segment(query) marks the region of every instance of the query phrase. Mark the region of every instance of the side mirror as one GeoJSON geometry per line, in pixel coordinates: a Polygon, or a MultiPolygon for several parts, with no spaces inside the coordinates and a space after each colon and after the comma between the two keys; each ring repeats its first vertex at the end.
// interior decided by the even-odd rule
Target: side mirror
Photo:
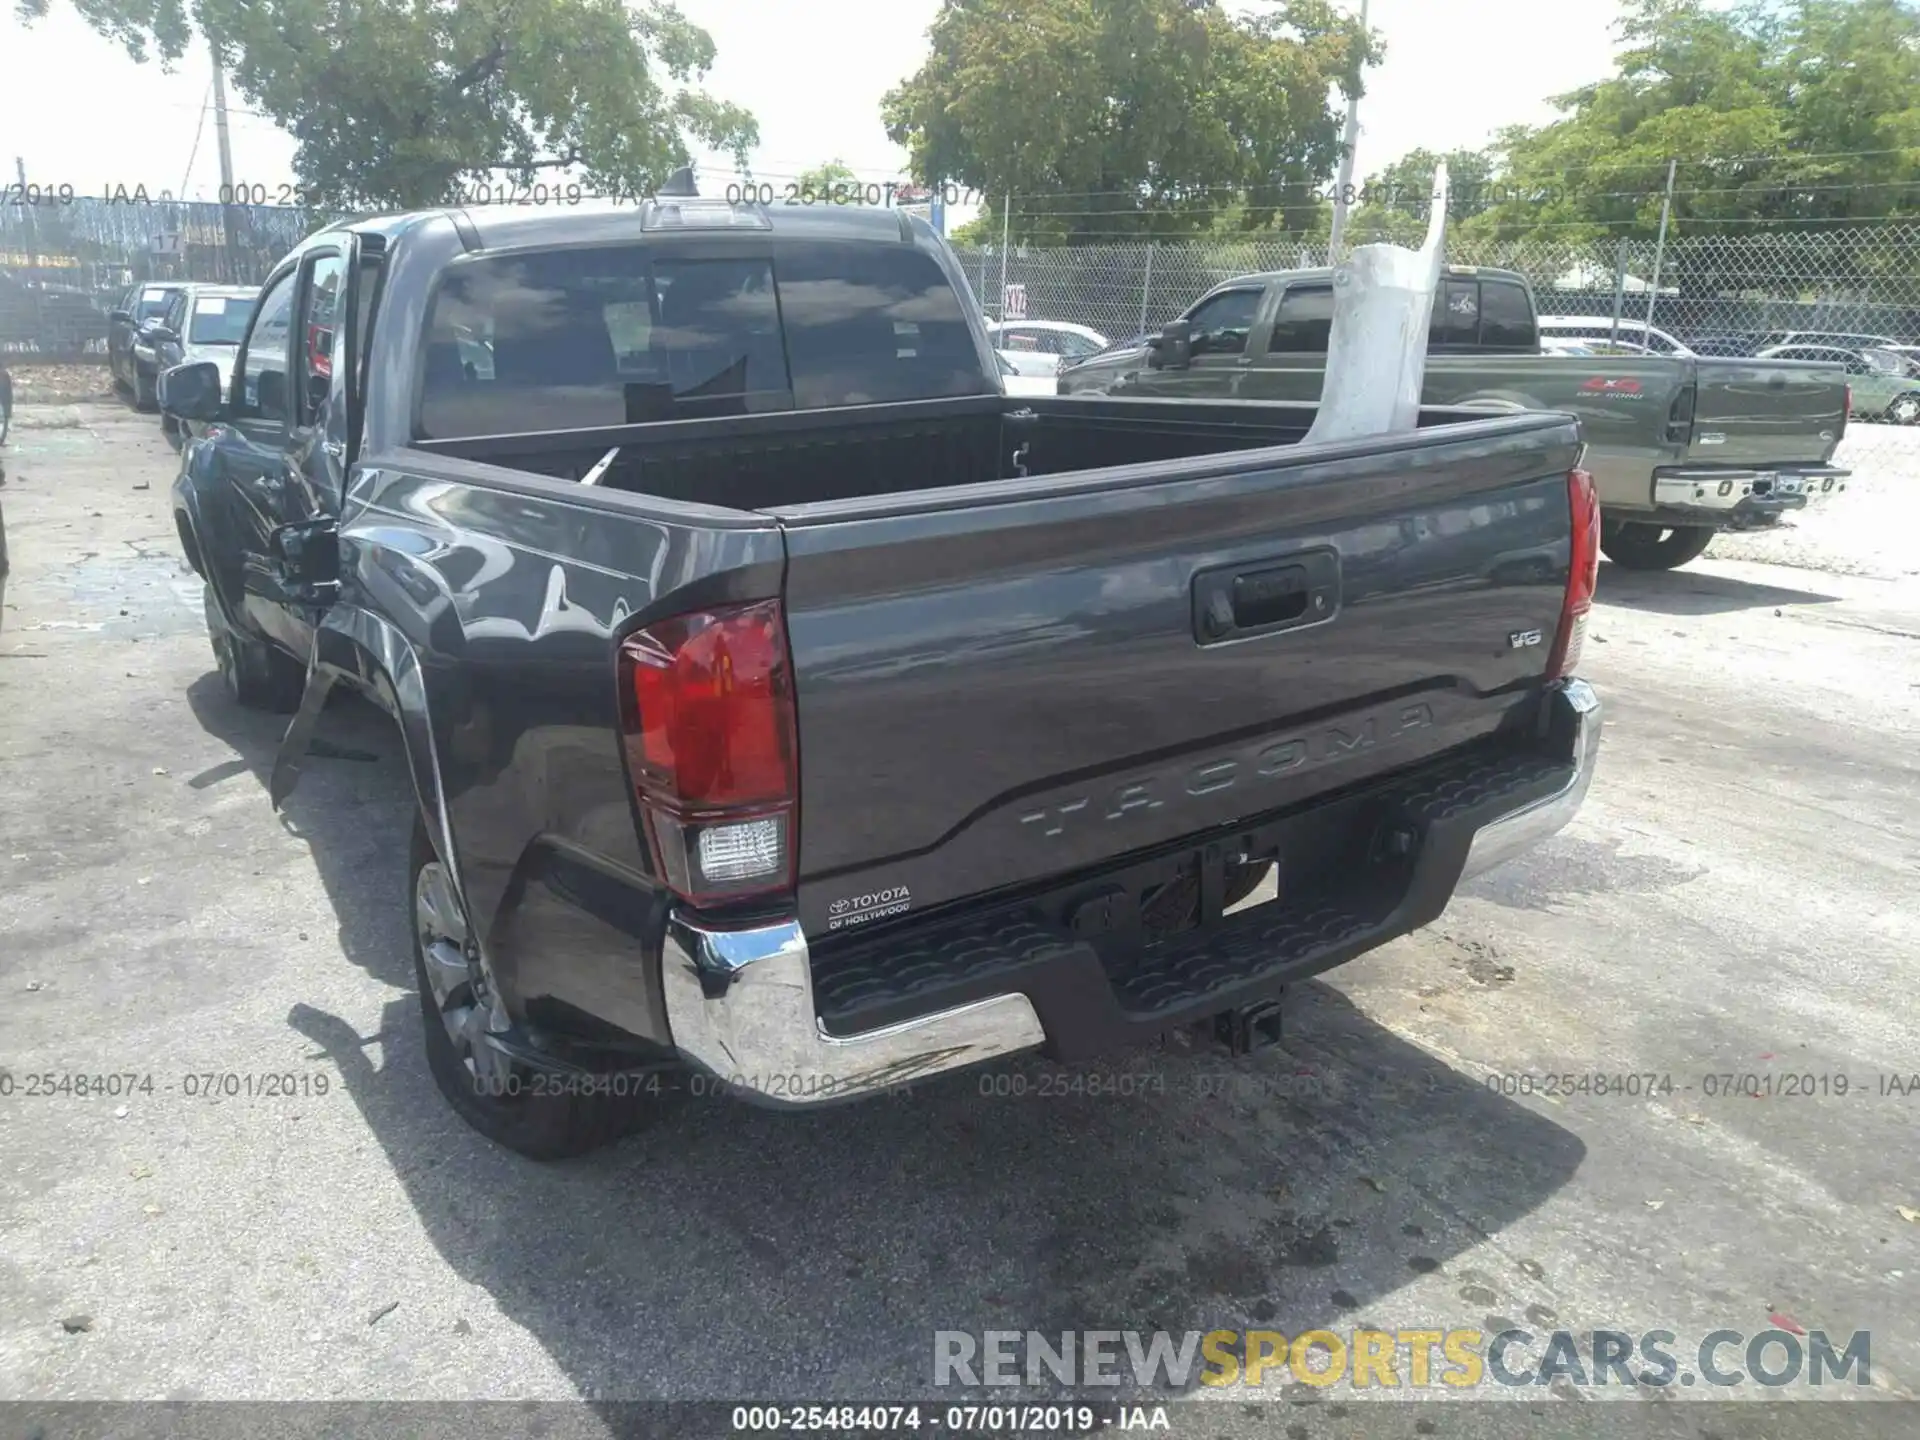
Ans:
{"type": "Polygon", "coordinates": [[[224,407],[219,368],[212,362],[202,361],[170,367],[160,374],[157,384],[157,397],[163,411],[187,420],[207,422],[218,419],[224,407]]]}
{"type": "Polygon", "coordinates": [[[1150,363],[1155,369],[1184,369],[1190,366],[1194,349],[1191,321],[1181,320],[1167,323],[1158,336],[1149,338],[1150,363]]]}
{"type": "Polygon", "coordinates": [[[171,327],[158,320],[149,322],[142,330],[143,337],[149,342],[174,342],[178,340],[177,332],[171,327]]]}
{"type": "Polygon", "coordinates": [[[113,322],[130,322],[131,316],[127,310],[117,308],[108,311],[108,319],[113,322]]]}
{"type": "Polygon", "coordinates": [[[316,414],[326,406],[331,388],[331,380],[329,375],[308,373],[306,380],[308,410],[316,414]]]}

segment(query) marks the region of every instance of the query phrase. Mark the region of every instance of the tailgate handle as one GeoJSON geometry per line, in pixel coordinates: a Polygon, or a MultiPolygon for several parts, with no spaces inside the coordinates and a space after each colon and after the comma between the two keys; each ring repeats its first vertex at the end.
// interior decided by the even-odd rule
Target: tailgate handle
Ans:
{"type": "Polygon", "coordinates": [[[1287,562],[1213,570],[1196,576],[1194,587],[1195,633],[1202,644],[1258,635],[1319,623],[1332,617],[1339,604],[1339,570],[1337,553],[1322,549],[1291,558],[1287,562]]]}

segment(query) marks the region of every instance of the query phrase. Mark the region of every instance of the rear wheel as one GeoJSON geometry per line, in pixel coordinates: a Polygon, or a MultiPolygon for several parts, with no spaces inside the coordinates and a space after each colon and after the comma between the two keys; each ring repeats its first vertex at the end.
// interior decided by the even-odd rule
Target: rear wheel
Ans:
{"type": "Polygon", "coordinates": [[[1908,425],[1920,423],[1920,395],[1908,394],[1899,397],[1891,404],[1887,412],[1887,418],[1894,423],[1908,425]]]}
{"type": "Polygon", "coordinates": [[[462,904],[422,822],[416,818],[409,869],[414,955],[428,1065],[438,1088],[461,1118],[489,1139],[533,1159],[552,1160],[585,1154],[620,1137],[640,1113],[643,1096],[569,1092],[565,1076],[539,1075],[506,1056],[486,1039],[495,1022],[496,997],[462,904]]]}
{"type": "Polygon", "coordinates": [[[1652,571],[1673,569],[1697,558],[1707,549],[1716,531],[1709,526],[1688,526],[1670,527],[1644,522],[1610,522],[1602,526],[1601,550],[1610,560],[1626,569],[1652,571]]]}
{"type": "Polygon", "coordinates": [[[306,683],[305,671],[293,658],[269,644],[234,631],[227,623],[209,581],[203,586],[203,605],[210,642],[222,679],[231,698],[244,707],[288,714],[298,708],[306,683]]]}

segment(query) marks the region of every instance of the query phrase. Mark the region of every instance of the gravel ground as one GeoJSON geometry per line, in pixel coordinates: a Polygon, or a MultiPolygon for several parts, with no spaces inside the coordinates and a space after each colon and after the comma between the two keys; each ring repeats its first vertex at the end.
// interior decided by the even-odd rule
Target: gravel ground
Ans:
{"type": "MultiPolygon", "coordinates": [[[[1444,1326],[1755,1332],[1779,1323],[1873,1336],[1873,1396],[1912,1398],[1919,1376],[1920,1178],[1913,1159],[1920,1098],[1879,1094],[1878,1076],[1920,1073],[1920,582],[1850,573],[1710,559],[1668,576],[1606,568],[1585,670],[1609,705],[1609,738],[1587,810],[1546,848],[1471,885],[1439,923],[1302,988],[1283,1049],[1243,1062],[1181,1052],[1124,1057],[1116,1067],[1164,1086],[1152,1095],[1033,1094],[1063,1072],[1038,1060],[1010,1067],[1024,1098],[993,1098],[973,1075],[829,1114],[780,1117],[713,1100],[673,1105],[633,1138],[583,1161],[540,1167],[491,1147],[452,1118],[425,1070],[402,908],[407,781],[377,714],[350,704],[326,723],[338,758],[315,761],[283,817],[264,794],[279,726],[224,702],[166,509],[175,458],[151,418],[87,402],[72,426],[17,431],[1,496],[14,563],[0,641],[0,1062],[15,1087],[0,1108],[0,1399],[876,1398],[929,1392],[935,1329],[1444,1326]],[[1659,1096],[1500,1094],[1504,1078],[1571,1072],[1670,1075],[1659,1096]],[[1848,1076],[1852,1092],[1734,1099],[1705,1093],[1709,1074],[1848,1076]],[[24,1077],[44,1072],[152,1076],[154,1091],[119,1097],[25,1096],[24,1077]],[[192,1098],[200,1074],[293,1076],[292,1097],[192,1098]]],[[[1449,1406],[1439,1434],[1494,1434],[1499,1406],[1449,1406]]],[[[1820,532],[1835,547],[1856,527],[1837,512],[1820,532]]],[[[1716,1423],[1718,1435],[1790,1433],[1716,1423]]]]}

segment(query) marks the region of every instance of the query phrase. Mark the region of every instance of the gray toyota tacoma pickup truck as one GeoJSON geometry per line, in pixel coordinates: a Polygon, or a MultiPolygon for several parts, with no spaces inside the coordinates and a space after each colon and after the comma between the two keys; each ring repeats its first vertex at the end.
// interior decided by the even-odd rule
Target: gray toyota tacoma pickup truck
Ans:
{"type": "MultiPolygon", "coordinates": [[[[1543,354],[1532,289],[1512,271],[1458,266],[1447,269],[1434,299],[1423,394],[1425,404],[1562,411],[1578,417],[1603,507],[1603,553],[1627,569],[1665,570],[1696,559],[1720,530],[1770,528],[1785,516],[1844,493],[1849,472],[1832,464],[1851,406],[1846,372],[1835,364],[1622,353],[1543,354]]],[[[1335,274],[1323,268],[1249,275],[1223,283],[1196,301],[1183,317],[1140,345],[1111,350],[1060,372],[1060,393],[1317,402],[1324,381],[1335,274]]]]}
{"type": "Polygon", "coordinates": [[[620,1132],[658,1091],[710,1083],[776,1106],[837,1102],[1030,1050],[1071,1061],[1199,1025],[1238,1052],[1273,1039],[1281,989],[1437,918],[1461,881],[1563,827],[1586,795],[1600,739],[1600,702],[1576,672],[1597,566],[1598,510],[1571,416],[1430,411],[1416,433],[1306,447],[1313,406],[1009,396],[955,258],[924,222],[894,212],[763,208],[664,195],[634,208],[423,212],[321,230],[278,265],[256,302],[228,388],[210,363],[166,370],[161,401],[205,430],[187,445],[172,497],[185,557],[203,577],[213,654],[236,702],[295,712],[272,779],[275,802],[287,799],[334,686],[360,691],[393,717],[418,819],[405,880],[430,1069],[450,1102],[481,1131],[532,1156],[572,1154],[620,1132]]]}

